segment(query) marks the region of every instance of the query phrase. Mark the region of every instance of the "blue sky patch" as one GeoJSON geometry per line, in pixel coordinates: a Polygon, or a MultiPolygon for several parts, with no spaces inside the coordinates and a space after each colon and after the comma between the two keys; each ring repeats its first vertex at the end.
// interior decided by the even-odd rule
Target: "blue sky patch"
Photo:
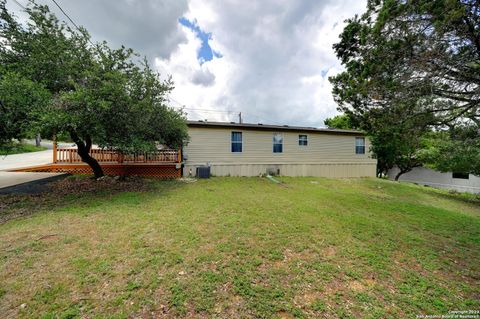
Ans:
{"type": "Polygon", "coordinates": [[[183,17],[182,16],[179,20],[178,19],[179,23],[195,32],[196,36],[200,39],[202,43],[200,49],[197,53],[197,58],[200,64],[211,60],[215,57],[220,59],[222,56],[220,53],[215,51],[210,47],[209,42],[212,38],[212,34],[205,32],[201,30],[196,21],[197,20],[191,21],[183,17]]]}

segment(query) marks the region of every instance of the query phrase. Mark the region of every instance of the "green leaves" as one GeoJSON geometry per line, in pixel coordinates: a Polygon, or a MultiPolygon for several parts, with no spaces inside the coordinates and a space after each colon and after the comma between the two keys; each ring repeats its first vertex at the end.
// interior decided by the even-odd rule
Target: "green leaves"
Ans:
{"type": "MultiPolygon", "coordinates": [[[[480,58],[480,18],[478,1],[467,1],[423,0],[419,1],[369,0],[365,14],[351,18],[333,49],[345,67],[345,71],[329,79],[333,85],[334,100],[339,104],[339,110],[345,113],[371,136],[374,151],[379,160],[379,164],[386,169],[391,165],[403,166],[418,165],[421,153],[421,141],[425,133],[433,129],[453,129],[467,125],[479,129],[480,117],[480,79],[478,69],[480,58]]],[[[448,160],[454,163],[467,162],[452,154],[475,153],[479,146],[476,141],[470,140],[466,149],[467,140],[455,138],[455,142],[449,142],[440,147],[443,153],[452,155],[443,159],[436,167],[440,169],[455,169],[455,165],[447,165],[448,160]]],[[[461,164],[462,169],[472,172],[477,171],[474,167],[461,164]]]]}
{"type": "Polygon", "coordinates": [[[449,132],[440,132],[432,133],[425,137],[423,142],[424,146],[422,155],[426,164],[433,168],[443,172],[449,172],[468,173],[480,176],[480,134],[474,126],[461,126],[449,132]]]}
{"type": "Polygon", "coordinates": [[[146,61],[137,61],[133,50],[122,47],[118,49],[111,49],[106,42],[90,46],[90,37],[87,31],[72,29],[55,17],[46,6],[31,4],[27,10],[29,19],[26,26],[19,24],[5,6],[5,1],[0,1],[0,38],[5,40],[0,49],[0,99],[4,114],[0,139],[8,140],[14,137],[21,137],[36,122],[45,133],[70,134],[77,141],[86,145],[91,141],[99,146],[114,149],[122,152],[155,151],[159,144],[168,147],[177,147],[188,139],[187,130],[183,113],[169,108],[167,95],[174,88],[170,78],[162,82],[159,75],[149,67],[146,61]]]}
{"type": "Polygon", "coordinates": [[[26,137],[28,133],[35,133],[34,129],[39,126],[39,122],[42,112],[44,112],[50,96],[49,93],[43,86],[23,77],[17,73],[7,72],[0,76],[0,144],[8,143],[12,139],[20,139],[26,137]]]}
{"type": "Polygon", "coordinates": [[[344,114],[340,115],[338,115],[334,117],[325,119],[324,121],[325,125],[329,128],[344,129],[354,129],[354,127],[348,115],[344,114]]]}

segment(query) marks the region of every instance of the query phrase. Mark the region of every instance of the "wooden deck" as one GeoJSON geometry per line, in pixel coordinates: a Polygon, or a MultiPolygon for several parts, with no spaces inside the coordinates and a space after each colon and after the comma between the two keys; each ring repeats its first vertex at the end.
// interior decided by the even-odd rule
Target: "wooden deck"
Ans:
{"type": "MultiPolygon", "coordinates": [[[[179,150],[166,149],[157,151],[152,153],[136,153],[122,154],[113,150],[99,149],[91,149],[90,155],[100,163],[124,163],[128,164],[137,163],[146,163],[150,164],[167,163],[181,163],[181,151],[179,150]]],[[[77,152],[77,148],[58,148],[54,147],[53,154],[53,163],[57,164],[62,163],[83,163],[77,152]]]]}
{"type": "MultiPolygon", "coordinates": [[[[181,150],[174,150],[168,149],[162,150],[152,153],[140,153],[122,154],[112,150],[98,149],[92,149],[89,154],[98,161],[102,168],[105,175],[138,176],[145,176],[166,179],[181,178],[181,163],[182,161],[181,150]]],[[[51,164],[37,166],[18,169],[11,171],[34,172],[52,172],[76,174],[93,174],[92,169],[82,161],[75,148],[58,148],[54,145],[53,154],[53,160],[51,164]]]]}

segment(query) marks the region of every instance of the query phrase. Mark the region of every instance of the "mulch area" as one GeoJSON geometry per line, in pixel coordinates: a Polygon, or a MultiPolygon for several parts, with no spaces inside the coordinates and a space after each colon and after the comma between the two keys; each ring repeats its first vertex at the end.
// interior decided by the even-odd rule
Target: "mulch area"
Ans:
{"type": "Polygon", "coordinates": [[[96,194],[100,196],[107,196],[126,191],[131,192],[143,192],[151,189],[151,184],[148,179],[140,177],[128,177],[122,180],[116,177],[104,177],[100,179],[95,179],[84,176],[71,176],[63,179],[50,182],[41,186],[45,189],[41,192],[11,194],[0,194],[0,224],[4,223],[10,220],[31,215],[40,210],[64,205],[75,201],[80,197],[87,195],[96,194]]]}

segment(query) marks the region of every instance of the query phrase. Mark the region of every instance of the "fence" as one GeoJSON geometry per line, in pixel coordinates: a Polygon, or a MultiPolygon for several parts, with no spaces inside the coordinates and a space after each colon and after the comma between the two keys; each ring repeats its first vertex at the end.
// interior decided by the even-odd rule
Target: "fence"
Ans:
{"type": "MultiPolygon", "coordinates": [[[[90,150],[90,155],[100,163],[123,163],[127,164],[134,163],[148,163],[152,164],[161,163],[181,163],[181,152],[179,151],[170,149],[160,150],[150,153],[131,153],[125,154],[112,150],[94,148],[90,150]]],[[[81,163],[82,161],[78,153],[76,148],[54,148],[53,153],[53,163],[81,163]]]]}

